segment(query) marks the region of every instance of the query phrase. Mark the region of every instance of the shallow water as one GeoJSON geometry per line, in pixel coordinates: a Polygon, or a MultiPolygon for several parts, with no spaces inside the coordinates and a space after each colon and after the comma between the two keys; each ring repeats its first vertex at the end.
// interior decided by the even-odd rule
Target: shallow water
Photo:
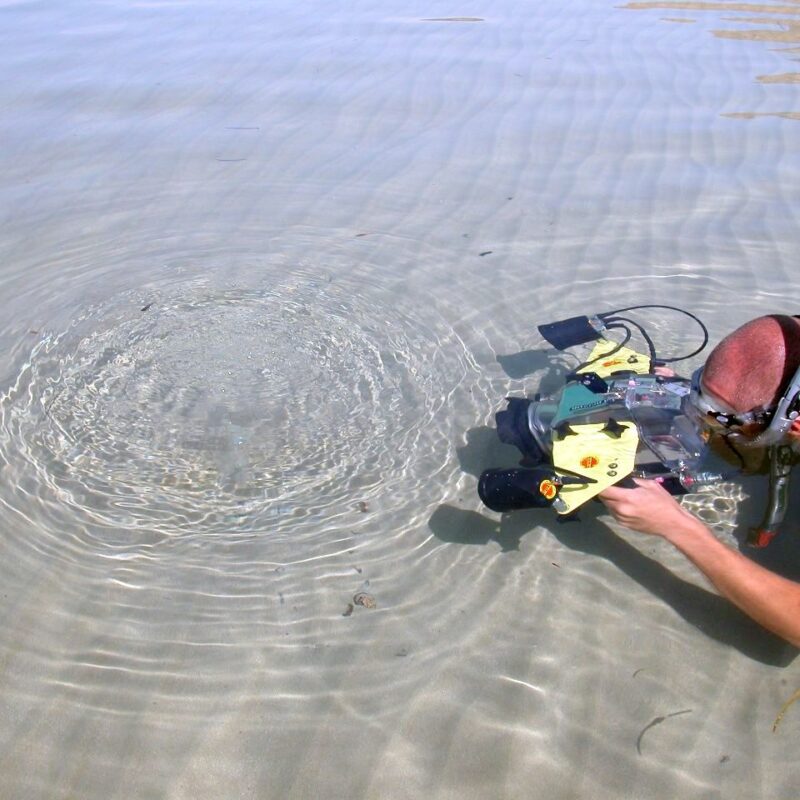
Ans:
{"type": "MultiPolygon", "coordinates": [[[[555,388],[567,366],[541,349],[535,324],[639,302],[674,302],[705,318],[715,339],[756,313],[798,311],[798,5],[709,2],[433,3],[234,3],[7,2],[0,5],[2,281],[0,392],[0,583],[3,595],[0,796],[11,798],[592,797],[795,797],[800,709],[790,708],[773,734],[772,722],[800,683],[793,653],[706,590],[704,582],[670,548],[614,528],[595,506],[569,526],[540,511],[501,517],[481,508],[474,491],[480,469],[514,459],[495,439],[491,420],[506,394],[555,388]],[[359,591],[375,598],[375,609],[352,604],[359,591]]],[[[752,481],[719,486],[684,501],[732,544],[760,514],[764,486],[752,481]]],[[[697,333],[681,321],[659,317],[651,327],[666,353],[692,350],[697,333]]],[[[800,574],[796,501],[783,539],[764,557],[800,574]]]]}

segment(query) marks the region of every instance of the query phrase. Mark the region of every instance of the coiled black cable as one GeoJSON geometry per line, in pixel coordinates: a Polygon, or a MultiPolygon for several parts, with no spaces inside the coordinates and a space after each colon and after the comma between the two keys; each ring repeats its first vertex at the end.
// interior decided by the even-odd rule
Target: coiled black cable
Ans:
{"type": "MultiPolygon", "coordinates": [[[[644,304],[619,309],[595,315],[605,323],[608,328],[628,328],[624,325],[614,324],[620,322],[632,324],[638,329],[647,343],[650,351],[650,356],[653,361],[657,358],[654,343],[641,325],[627,318],[621,317],[616,317],[616,315],[630,311],[655,308],[676,311],[694,320],[699,326],[703,333],[703,340],[699,347],[685,355],[674,357],[657,359],[664,363],[672,363],[690,358],[700,353],[707,346],[709,339],[709,333],[703,322],[695,315],[683,309],[669,305],[655,304],[644,304]]],[[[625,341],[626,343],[630,338],[630,332],[625,341]]],[[[591,363],[598,359],[594,359],[591,363]]]]}
{"type": "Polygon", "coordinates": [[[611,324],[606,326],[607,330],[616,329],[620,329],[625,331],[625,335],[623,339],[607,352],[602,353],[594,358],[579,365],[575,370],[575,373],[590,365],[614,355],[626,345],[631,338],[632,333],[628,327],[624,325],[611,324]]]}

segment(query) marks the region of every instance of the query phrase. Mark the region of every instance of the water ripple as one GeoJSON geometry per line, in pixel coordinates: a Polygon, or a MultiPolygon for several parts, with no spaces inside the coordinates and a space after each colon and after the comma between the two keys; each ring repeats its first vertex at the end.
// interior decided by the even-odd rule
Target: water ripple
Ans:
{"type": "MultiPolygon", "coordinates": [[[[132,549],[141,554],[165,540],[221,535],[220,552],[265,533],[281,544],[291,539],[293,561],[312,559],[346,549],[349,536],[332,536],[325,523],[343,510],[368,512],[375,497],[384,511],[413,497],[420,484],[447,461],[448,443],[431,423],[471,367],[469,356],[454,331],[409,303],[377,304],[365,282],[329,281],[300,274],[262,289],[214,288],[200,281],[121,296],[89,307],[65,330],[44,335],[27,356],[11,389],[0,398],[0,451],[9,483],[17,488],[4,501],[17,511],[37,506],[50,512],[50,536],[57,536],[59,518],[68,514],[98,550],[122,557],[132,549]],[[419,474],[419,448],[434,455],[419,474]]],[[[261,553],[262,560],[284,563],[287,552],[261,553]]]]}

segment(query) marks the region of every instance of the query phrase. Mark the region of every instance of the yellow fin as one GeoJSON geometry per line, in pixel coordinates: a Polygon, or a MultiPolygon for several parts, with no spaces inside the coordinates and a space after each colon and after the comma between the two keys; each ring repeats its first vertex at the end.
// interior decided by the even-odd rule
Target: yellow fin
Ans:
{"type": "Polygon", "coordinates": [[[618,439],[604,431],[605,423],[591,423],[569,426],[576,433],[553,443],[553,463],[556,470],[562,469],[594,479],[596,483],[585,485],[568,484],[560,488],[558,497],[561,502],[554,506],[560,514],[569,513],[605,489],[632,472],[639,441],[638,433],[634,422],[626,421],[618,424],[624,429],[618,439]]]}
{"type": "Polygon", "coordinates": [[[602,377],[606,377],[615,372],[622,370],[626,370],[641,374],[650,374],[651,364],[649,356],[644,355],[626,347],[622,347],[605,359],[601,358],[603,354],[611,351],[618,345],[614,342],[599,338],[587,360],[595,362],[579,370],[578,373],[593,372],[602,377]]]}

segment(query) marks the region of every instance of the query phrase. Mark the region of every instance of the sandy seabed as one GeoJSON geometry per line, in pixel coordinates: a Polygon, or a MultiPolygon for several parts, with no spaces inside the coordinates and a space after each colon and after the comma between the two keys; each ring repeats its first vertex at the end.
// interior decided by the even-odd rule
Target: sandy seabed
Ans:
{"type": "MultiPolygon", "coordinates": [[[[566,364],[542,348],[537,323],[639,303],[674,303],[704,318],[715,340],[752,315],[798,311],[798,56],[800,5],[717,2],[416,3],[21,2],[0,5],[1,202],[0,603],[0,797],[12,799],[423,798],[624,798],[786,800],[797,797],[800,703],[772,723],[800,684],[794,653],[718,598],[679,556],[660,543],[620,530],[594,505],[568,526],[542,511],[500,517],[481,507],[474,490],[480,469],[513,459],[490,430],[504,397],[557,386],[566,364]],[[358,592],[375,599],[375,608],[352,603],[358,592]]],[[[765,487],[755,479],[711,488],[684,501],[733,546],[760,514],[765,487]]],[[[666,353],[692,350],[697,333],[679,318],[657,316],[650,329],[666,353]]],[[[782,539],[762,558],[800,575],[796,497],[782,539]]]]}

